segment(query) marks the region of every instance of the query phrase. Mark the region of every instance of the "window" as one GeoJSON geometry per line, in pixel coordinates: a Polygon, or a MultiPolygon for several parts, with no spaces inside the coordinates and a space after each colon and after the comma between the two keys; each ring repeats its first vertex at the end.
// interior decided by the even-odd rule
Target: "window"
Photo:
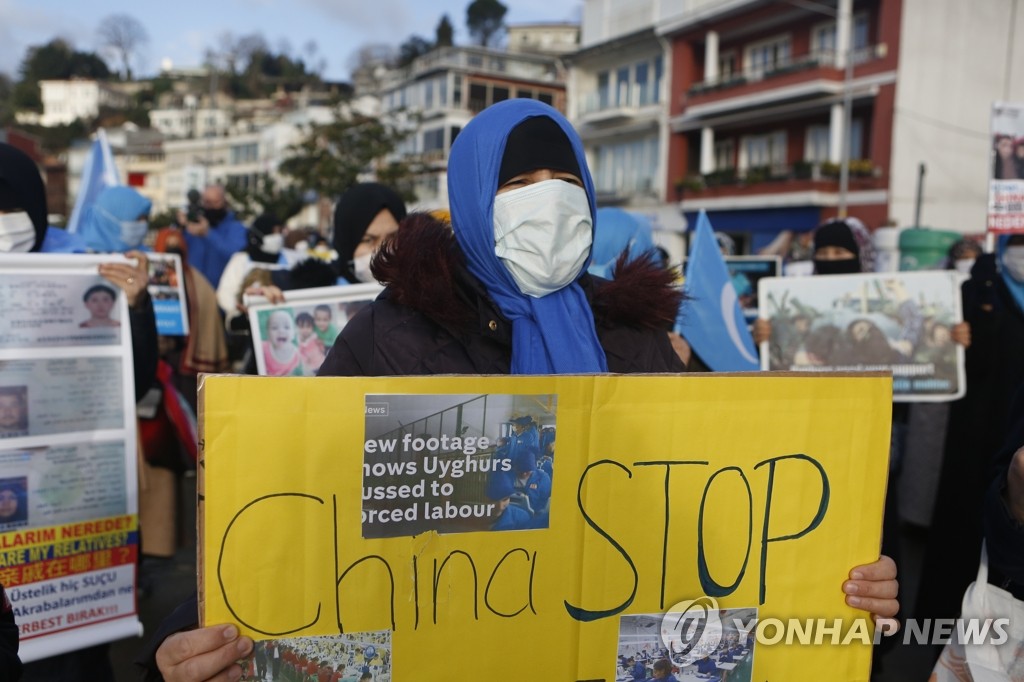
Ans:
{"type": "Polygon", "coordinates": [[[234,165],[254,162],[258,160],[258,143],[250,143],[252,144],[236,145],[231,147],[230,152],[230,163],[234,165]]]}
{"type": "Polygon", "coordinates": [[[424,99],[424,109],[433,109],[434,95],[433,81],[425,81],[423,91],[424,99]]]}
{"type": "Polygon", "coordinates": [[[635,69],[635,82],[638,93],[638,101],[640,106],[644,106],[651,103],[651,94],[648,85],[649,62],[641,62],[636,64],[635,69]]]}
{"type": "Polygon", "coordinates": [[[453,74],[453,84],[452,103],[453,107],[457,108],[461,105],[462,93],[462,78],[461,74],[453,74]]]}
{"type": "Polygon", "coordinates": [[[790,61],[790,40],[787,35],[747,47],[746,55],[746,74],[752,78],[761,78],[766,74],[788,65],[790,61]]]}
{"type": "Polygon", "coordinates": [[[617,82],[616,97],[616,106],[622,107],[630,105],[630,68],[627,66],[619,69],[616,78],[617,82]]]}
{"type": "MultiPolygon", "coordinates": [[[[820,61],[834,61],[836,45],[836,21],[830,21],[815,26],[811,33],[811,50],[813,54],[817,55],[820,61]]],[[[853,48],[856,54],[862,52],[868,47],[868,17],[866,13],[858,13],[853,18],[853,48]]],[[[863,61],[866,55],[855,55],[855,61],[863,61]]]]}
{"type": "Polygon", "coordinates": [[[609,72],[606,71],[598,73],[598,84],[597,88],[598,92],[598,105],[599,109],[604,109],[608,107],[610,102],[609,91],[609,72]]]}
{"type": "Polygon", "coordinates": [[[813,163],[819,163],[829,161],[830,131],[830,126],[826,125],[812,125],[807,128],[804,156],[805,161],[813,163]]]}
{"type": "Polygon", "coordinates": [[[657,104],[660,100],[661,85],[663,77],[663,57],[660,55],[655,58],[654,65],[653,101],[653,102],[657,104]]]}
{"type": "Polygon", "coordinates": [[[423,138],[423,153],[444,150],[444,127],[435,129],[424,131],[423,138]]]}
{"type": "Polygon", "coordinates": [[[719,81],[729,81],[738,73],[737,54],[735,50],[729,50],[731,51],[719,53],[718,60],[718,67],[719,81]]]}
{"type": "Polygon", "coordinates": [[[539,92],[537,98],[540,101],[553,107],[553,94],[548,92],[539,92]]]}
{"type": "Polygon", "coordinates": [[[851,121],[850,138],[850,146],[849,159],[856,159],[865,158],[864,147],[863,120],[855,119],[851,121]]]}
{"type": "Polygon", "coordinates": [[[495,103],[509,99],[509,87],[493,86],[492,91],[492,102],[490,103],[495,103]]]}
{"type": "Polygon", "coordinates": [[[655,185],[655,175],[658,164],[658,145],[656,136],[633,141],[598,147],[595,151],[594,181],[598,192],[605,194],[630,194],[650,192],[655,185]]]}
{"type": "Polygon", "coordinates": [[[448,82],[447,77],[441,77],[438,81],[438,91],[439,106],[446,107],[448,103],[447,100],[447,88],[448,82]]]}
{"type": "Polygon", "coordinates": [[[735,154],[735,142],[731,139],[715,141],[714,146],[715,170],[731,169],[736,167],[735,154]]]}
{"type": "Polygon", "coordinates": [[[786,136],[785,131],[780,131],[763,135],[747,136],[742,139],[741,160],[740,166],[745,169],[760,167],[770,167],[774,169],[784,169],[787,161],[786,136]]]}
{"type": "Polygon", "coordinates": [[[451,126],[449,129],[449,145],[451,145],[455,140],[457,136],[461,130],[461,126],[451,126]]]}
{"type": "Polygon", "coordinates": [[[474,111],[479,111],[483,109],[487,106],[487,89],[485,85],[477,83],[470,83],[469,88],[469,99],[468,108],[474,111]]]}

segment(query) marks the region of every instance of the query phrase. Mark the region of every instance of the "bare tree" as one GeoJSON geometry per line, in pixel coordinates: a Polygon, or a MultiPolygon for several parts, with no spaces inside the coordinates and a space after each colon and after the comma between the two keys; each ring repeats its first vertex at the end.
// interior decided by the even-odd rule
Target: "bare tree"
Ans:
{"type": "Polygon", "coordinates": [[[149,36],[144,26],[132,16],[127,14],[114,14],[106,17],[99,25],[98,32],[102,47],[117,55],[123,67],[124,76],[126,80],[132,80],[132,61],[139,62],[141,49],[149,42],[149,36]]]}

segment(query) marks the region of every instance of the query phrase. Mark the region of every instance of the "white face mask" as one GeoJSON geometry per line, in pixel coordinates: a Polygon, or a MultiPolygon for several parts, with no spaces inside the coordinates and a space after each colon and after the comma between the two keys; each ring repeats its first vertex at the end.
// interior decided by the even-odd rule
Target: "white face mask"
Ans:
{"type": "Polygon", "coordinates": [[[353,259],[353,271],[356,277],[359,282],[368,283],[377,282],[370,270],[370,262],[374,253],[372,252],[353,259]]]}
{"type": "Polygon", "coordinates": [[[34,225],[27,212],[21,211],[12,213],[0,214],[0,253],[25,253],[30,252],[35,242],[36,234],[34,225]]]}
{"type": "Polygon", "coordinates": [[[956,271],[966,275],[970,275],[970,272],[975,262],[975,259],[956,259],[954,262],[954,266],[956,271]]]}
{"type": "Polygon", "coordinates": [[[280,232],[263,236],[261,246],[261,250],[266,253],[274,255],[278,254],[282,251],[284,243],[284,236],[280,232]]]}
{"type": "Polygon", "coordinates": [[[148,224],[146,220],[137,220],[133,221],[120,221],[120,231],[121,241],[129,247],[134,248],[142,244],[148,229],[148,224]]]}
{"type": "Polygon", "coordinates": [[[1024,245],[1016,245],[1014,246],[1008,246],[1003,253],[1002,262],[1002,266],[1012,279],[1020,283],[1024,283],[1024,245]]]}
{"type": "Polygon", "coordinates": [[[556,179],[543,181],[497,195],[494,202],[495,253],[502,261],[523,294],[535,297],[541,297],[564,288],[578,277],[589,254],[592,243],[593,222],[586,192],[583,188],[556,179]]]}

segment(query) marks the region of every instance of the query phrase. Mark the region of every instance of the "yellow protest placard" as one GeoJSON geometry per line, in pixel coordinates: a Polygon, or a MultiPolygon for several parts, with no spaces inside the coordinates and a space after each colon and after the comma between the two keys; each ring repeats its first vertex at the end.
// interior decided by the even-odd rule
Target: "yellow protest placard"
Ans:
{"type": "Polygon", "coordinates": [[[870,618],[845,605],[841,585],[852,566],[877,559],[887,470],[892,388],[889,375],[749,375],[364,378],[289,379],[208,375],[202,386],[201,606],[204,623],[233,622],[257,640],[283,640],[260,647],[260,657],[310,674],[324,667],[348,676],[368,670],[374,680],[437,680],[469,676],[493,680],[617,680],[670,667],[677,680],[691,678],[709,666],[733,680],[867,680],[870,661],[870,618]]]}

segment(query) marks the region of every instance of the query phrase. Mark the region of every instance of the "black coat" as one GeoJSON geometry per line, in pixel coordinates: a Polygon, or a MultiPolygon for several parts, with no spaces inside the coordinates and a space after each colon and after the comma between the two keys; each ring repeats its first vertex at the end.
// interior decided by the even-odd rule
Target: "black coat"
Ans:
{"type": "Polygon", "coordinates": [[[924,562],[915,616],[919,618],[953,618],[959,615],[964,590],[976,578],[982,538],[982,511],[994,460],[1004,444],[1012,423],[1010,408],[1015,393],[1024,382],[1024,315],[996,269],[994,255],[988,254],[979,258],[962,290],[964,318],[971,326],[972,343],[966,353],[967,392],[963,398],[951,404],[940,482],[924,562]]]}
{"type": "MultiPolygon", "coordinates": [[[[482,284],[465,269],[464,258],[451,230],[430,218],[412,215],[374,260],[373,271],[377,279],[389,285],[379,298],[358,314],[344,327],[319,371],[320,376],[361,376],[459,374],[510,374],[512,350],[512,326],[488,296],[482,284]]],[[[584,274],[579,281],[592,308],[598,337],[606,355],[610,373],[685,372],[685,367],[672,348],[667,333],[675,320],[681,296],[673,281],[674,275],[646,258],[627,263],[621,259],[612,282],[584,274]]]]}
{"type": "MultiPolygon", "coordinates": [[[[473,296],[465,305],[474,313],[468,324],[453,325],[433,320],[424,313],[399,304],[390,288],[352,319],[343,329],[319,371],[319,376],[380,376],[458,374],[509,374],[511,363],[512,327],[474,279],[464,272],[460,282],[461,289],[473,296]]],[[[599,340],[605,352],[610,373],[659,372],[684,372],[685,367],[673,350],[665,331],[604,323],[597,326],[599,340]]],[[[585,290],[592,298],[594,291],[594,279],[587,278],[585,290]]]]}

